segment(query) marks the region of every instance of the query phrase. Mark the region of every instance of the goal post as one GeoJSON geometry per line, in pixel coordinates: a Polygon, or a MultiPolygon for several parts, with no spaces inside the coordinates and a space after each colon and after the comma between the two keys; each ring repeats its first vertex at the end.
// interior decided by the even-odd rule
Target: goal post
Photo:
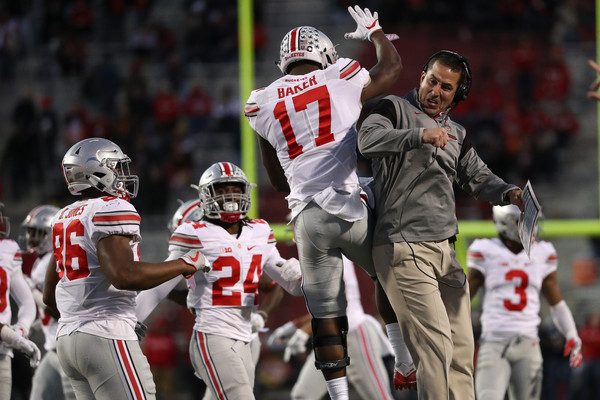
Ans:
{"type": "MultiPolygon", "coordinates": [[[[541,223],[541,238],[572,237],[600,237],[600,220],[595,220],[543,220],[541,223]]],[[[492,221],[467,220],[459,221],[459,232],[455,246],[458,259],[462,266],[466,267],[466,252],[469,241],[476,238],[495,237],[497,233],[492,221]]],[[[285,224],[271,224],[277,240],[284,242],[289,242],[293,240],[293,232],[290,226],[285,224]]]]}

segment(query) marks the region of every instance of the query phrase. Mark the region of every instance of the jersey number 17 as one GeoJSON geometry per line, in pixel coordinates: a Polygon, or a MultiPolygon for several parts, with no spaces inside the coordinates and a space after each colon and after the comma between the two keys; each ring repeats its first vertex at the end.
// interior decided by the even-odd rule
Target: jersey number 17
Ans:
{"type": "MultiPolygon", "coordinates": [[[[316,136],[311,121],[306,120],[306,129],[315,139],[315,146],[320,146],[335,140],[331,129],[331,108],[330,95],[326,85],[322,85],[306,91],[292,97],[293,107],[293,112],[298,113],[305,111],[308,105],[315,102],[318,102],[318,131],[316,136]]],[[[287,107],[284,99],[276,103],[273,113],[275,118],[279,121],[288,146],[288,155],[291,160],[303,153],[303,146],[297,142],[297,138],[291,123],[287,107]]]]}

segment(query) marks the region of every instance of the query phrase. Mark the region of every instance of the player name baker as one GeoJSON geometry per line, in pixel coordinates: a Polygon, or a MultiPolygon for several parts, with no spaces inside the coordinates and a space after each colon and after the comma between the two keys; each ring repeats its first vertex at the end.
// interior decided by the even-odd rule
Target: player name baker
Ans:
{"type": "Polygon", "coordinates": [[[282,88],[277,88],[278,98],[282,98],[291,95],[295,94],[317,84],[316,76],[312,76],[306,81],[302,82],[302,84],[299,84],[292,87],[282,88]]]}

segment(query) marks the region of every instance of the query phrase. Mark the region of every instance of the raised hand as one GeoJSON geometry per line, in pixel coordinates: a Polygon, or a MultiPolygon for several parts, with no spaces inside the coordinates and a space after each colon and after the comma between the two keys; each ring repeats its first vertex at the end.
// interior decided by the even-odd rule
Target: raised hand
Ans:
{"type": "Polygon", "coordinates": [[[353,32],[344,34],[346,39],[367,40],[371,41],[371,36],[374,32],[382,29],[379,23],[378,13],[376,12],[372,13],[368,8],[362,9],[357,5],[353,7],[348,7],[348,11],[357,24],[357,29],[353,32]]]}

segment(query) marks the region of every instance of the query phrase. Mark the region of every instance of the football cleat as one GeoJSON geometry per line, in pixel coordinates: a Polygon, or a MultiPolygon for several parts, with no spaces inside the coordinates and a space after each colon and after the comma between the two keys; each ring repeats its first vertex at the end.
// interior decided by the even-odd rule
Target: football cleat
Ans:
{"type": "Polygon", "coordinates": [[[400,372],[394,369],[394,375],[393,380],[394,388],[397,390],[416,390],[416,370],[414,370],[405,376],[400,372]]]}

